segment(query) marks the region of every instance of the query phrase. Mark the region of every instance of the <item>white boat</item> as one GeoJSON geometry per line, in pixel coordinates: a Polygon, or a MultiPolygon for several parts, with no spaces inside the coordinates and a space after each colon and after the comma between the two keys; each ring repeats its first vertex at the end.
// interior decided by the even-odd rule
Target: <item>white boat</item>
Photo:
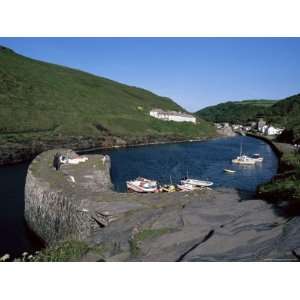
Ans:
{"type": "Polygon", "coordinates": [[[179,185],[178,183],[177,188],[181,191],[186,192],[193,191],[200,188],[197,187],[197,186],[189,184],[181,184],[179,185]]]}
{"type": "Polygon", "coordinates": [[[132,191],[142,193],[153,193],[158,191],[158,188],[157,181],[147,179],[145,178],[139,177],[134,180],[130,181],[126,181],[126,184],[129,191],[132,191]]]}
{"type": "Polygon", "coordinates": [[[252,159],[253,159],[257,162],[262,162],[263,161],[263,157],[260,156],[260,154],[253,154],[252,159]]]}
{"type": "Polygon", "coordinates": [[[254,165],[256,162],[256,160],[252,158],[245,155],[241,155],[234,159],[232,159],[232,163],[238,164],[249,165],[254,165]]]}
{"type": "Polygon", "coordinates": [[[198,187],[205,187],[212,186],[213,184],[213,182],[209,181],[205,181],[196,179],[186,178],[188,179],[181,180],[181,184],[186,184],[198,187]]]}
{"type": "Polygon", "coordinates": [[[238,156],[234,159],[232,159],[232,163],[246,165],[254,165],[256,163],[255,159],[252,158],[246,155],[243,155],[242,152],[242,141],[241,139],[240,148],[240,155],[238,156]]]}
{"type": "Polygon", "coordinates": [[[229,173],[236,173],[236,171],[235,170],[225,169],[224,168],[224,172],[229,173]]]}

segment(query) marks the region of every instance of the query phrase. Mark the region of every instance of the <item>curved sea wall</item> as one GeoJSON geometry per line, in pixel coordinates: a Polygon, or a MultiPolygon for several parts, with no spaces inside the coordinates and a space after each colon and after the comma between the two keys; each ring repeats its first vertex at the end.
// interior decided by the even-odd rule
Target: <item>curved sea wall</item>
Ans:
{"type": "Polygon", "coordinates": [[[197,261],[270,260],[275,259],[298,260],[294,253],[299,253],[300,245],[300,219],[295,217],[291,222],[273,210],[272,205],[261,200],[241,201],[241,196],[238,191],[231,189],[223,189],[196,191],[191,193],[157,193],[153,194],[117,193],[113,191],[110,176],[110,159],[101,155],[85,155],[89,159],[76,165],[63,165],[59,171],[53,167],[53,159],[56,151],[70,157],[77,157],[73,151],[59,149],[45,152],[36,157],[28,169],[25,191],[25,218],[31,229],[49,245],[66,240],[83,241],[90,246],[88,252],[81,255],[80,261],[197,261]]]}
{"type": "Polygon", "coordinates": [[[58,152],[70,157],[76,157],[76,154],[70,150],[58,149],[44,152],[35,158],[28,169],[25,188],[25,218],[28,224],[33,231],[48,244],[51,244],[67,238],[72,239],[83,240],[87,238],[91,233],[93,226],[97,226],[94,220],[90,217],[88,208],[85,204],[85,196],[93,191],[98,191],[98,192],[110,190],[112,186],[110,179],[110,161],[107,157],[103,163],[104,157],[100,155],[86,156],[90,159],[83,167],[82,163],[72,166],[63,166],[57,171],[53,166],[53,161],[54,155],[58,152]]]}

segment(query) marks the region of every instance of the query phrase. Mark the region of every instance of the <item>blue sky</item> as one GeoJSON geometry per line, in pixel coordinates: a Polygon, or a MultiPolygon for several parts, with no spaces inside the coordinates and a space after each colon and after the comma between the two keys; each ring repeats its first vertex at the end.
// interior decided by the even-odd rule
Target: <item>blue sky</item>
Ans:
{"type": "Polygon", "coordinates": [[[211,105],[226,101],[248,99],[279,99],[300,92],[300,38],[0,38],[0,44],[11,48],[20,54],[41,60],[68,66],[112,79],[117,81],[151,90],[157,94],[170,97],[186,109],[192,111],[211,105]]]}

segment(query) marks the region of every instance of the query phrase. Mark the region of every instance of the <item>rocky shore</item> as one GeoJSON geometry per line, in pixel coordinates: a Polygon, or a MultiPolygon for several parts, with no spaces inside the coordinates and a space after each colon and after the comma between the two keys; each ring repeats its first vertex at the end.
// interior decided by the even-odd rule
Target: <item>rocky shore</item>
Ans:
{"type": "Polygon", "coordinates": [[[89,245],[88,250],[80,256],[80,261],[244,261],[297,260],[300,247],[300,217],[288,218],[279,210],[274,209],[272,205],[257,199],[244,199],[238,191],[231,189],[206,190],[187,193],[127,194],[113,192],[110,176],[110,159],[101,155],[87,155],[89,161],[75,165],[65,165],[57,172],[52,165],[54,154],[59,151],[75,157],[74,151],[61,149],[44,152],[34,159],[28,170],[25,189],[25,218],[31,229],[50,246],[65,240],[81,241],[89,245]]]}
{"type": "MultiPolygon", "coordinates": [[[[76,137],[60,138],[45,140],[37,139],[31,142],[8,142],[0,144],[0,166],[18,163],[31,160],[39,154],[48,150],[62,148],[73,149],[78,152],[85,151],[92,151],[96,149],[104,149],[120,147],[127,147],[148,145],[155,144],[173,143],[186,142],[191,141],[185,138],[174,136],[159,136],[161,137],[153,136],[129,137],[123,137],[123,138],[106,135],[100,138],[84,137],[76,137]]],[[[194,138],[193,141],[205,140],[206,138],[194,138]]]]}

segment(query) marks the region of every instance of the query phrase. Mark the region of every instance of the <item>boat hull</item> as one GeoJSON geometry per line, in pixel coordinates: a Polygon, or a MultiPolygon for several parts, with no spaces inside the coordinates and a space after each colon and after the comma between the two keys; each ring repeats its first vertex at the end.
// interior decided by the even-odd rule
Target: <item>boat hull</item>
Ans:
{"type": "Polygon", "coordinates": [[[244,161],[242,160],[234,159],[233,158],[232,163],[244,165],[253,165],[257,162],[253,161],[249,161],[245,160],[244,161]]]}
{"type": "Polygon", "coordinates": [[[227,169],[224,169],[224,172],[232,174],[237,172],[236,171],[227,169]]]}
{"type": "Polygon", "coordinates": [[[213,184],[213,182],[207,181],[198,180],[194,179],[185,179],[187,180],[183,180],[182,179],[181,184],[187,184],[199,187],[205,187],[212,186],[213,184]]]}
{"type": "Polygon", "coordinates": [[[152,181],[148,181],[153,183],[149,186],[147,186],[147,183],[149,182],[141,181],[127,181],[126,183],[128,191],[136,192],[141,193],[154,193],[158,191],[158,188],[156,182],[155,185],[152,181]]]}

